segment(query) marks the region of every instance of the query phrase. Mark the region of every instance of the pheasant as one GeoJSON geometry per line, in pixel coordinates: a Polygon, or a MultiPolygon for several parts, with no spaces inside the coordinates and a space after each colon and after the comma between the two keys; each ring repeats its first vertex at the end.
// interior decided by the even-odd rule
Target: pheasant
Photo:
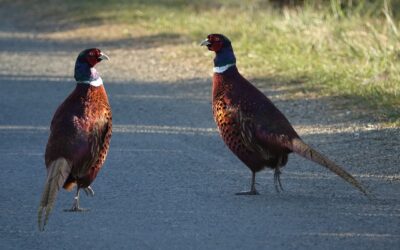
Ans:
{"type": "Polygon", "coordinates": [[[316,150],[305,143],[296,132],[287,119],[275,105],[260,91],[240,74],[236,66],[236,60],[230,40],[222,34],[211,34],[200,44],[217,53],[214,60],[212,87],[212,107],[213,115],[221,136],[227,146],[252,172],[251,187],[249,191],[236,193],[240,195],[255,195],[259,194],[255,186],[256,173],[267,167],[274,170],[274,185],[278,192],[283,190],[280,178],[281,170],[288,162],[288,155],[293,152],[303,157],[329,169],[366,195],[368,195],[367,190],[350,174],[316,150]]]}
{"type": "Polygon", "coordinates": [[[47,169],[47,177],[38,212],[38,220],[39,230],[43,231],[55,202],[58,191],[62,187],[70,192],[76,185],[76,193],[72,208],[66,211],[86,211],[79,206],[79,193],[82,188],[87,195],[93,196],[94,192],[90,185],[94,181],[106,158],[112,133],[112,114],[102,79],[94,67],[98,63],[109,58],[97,48],[83,50],[77,58],[75,66],[75,73],[76,87],[73,91],[56,110],[51,123],[50,134],[46,148],[45,157],[45,162],[47,169]]]}

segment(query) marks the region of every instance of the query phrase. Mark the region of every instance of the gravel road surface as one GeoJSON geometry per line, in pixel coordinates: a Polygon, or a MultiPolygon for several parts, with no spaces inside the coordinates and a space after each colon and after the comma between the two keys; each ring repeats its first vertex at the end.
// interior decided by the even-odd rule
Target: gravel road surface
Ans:
{"type": "MultiPolygon", "coordinates": [[[[171,56],[180,37],[135,39],[123,41],[71,39],[66,34],[53,38],[49,33],[19,29],[9,20],[0,26],[0,153],[1,165],[0,184],[0,249],[7,249],[400,249],[400,179],[399,170],[400,134],[397,128],[383,128],[371,121],[358,119],[352,110],[337,110],[335,102],[328,98],[304,98],[288,95],[295,87],[277,87],[268,83],[268,79],[257,79],[256,83],[283,111],[306,141],[345,167],[366,185],[377,197],[372,203],[346,183],[328,171],[297,156],[291,156],[282,176],[285,193],[275,193],[272,171],[267,170],[257,175],[259,196],[235,196],[234,193],[249,188],[251,172],[229,152],[217,133],[211,114],[210,98],[211,54],[195,60],[192,64],[171,56]],[[114,131],[107,161],[93,185],[96,197],[90,198],[82,194],[81,205],[92,210],[82,213],[67,213],[62,210],[71,206],[74,194],[61,190],[45,232],[37,231],[37,210],[46,174],[44,163],[44,151],[49,132],[48,128],[55,109],[74,88],[73,67],[77,54],[86,47],[99,47],[112,58],[98,67],[106,86],[113,111],[114,131]]],[[[205,49],[186,43],[194,49],[205,49]]]]}

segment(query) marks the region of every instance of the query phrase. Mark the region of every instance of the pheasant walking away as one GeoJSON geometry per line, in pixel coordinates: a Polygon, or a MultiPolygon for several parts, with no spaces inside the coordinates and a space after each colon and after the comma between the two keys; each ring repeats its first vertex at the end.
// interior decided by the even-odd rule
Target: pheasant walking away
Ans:
{"type": "Polygon", "coordinates": [[[58,191],[62,187],[70,192],[76,186],[77,189],[72,208],[66,211],[84,211],[79,205],[79,192],[82,188],[87,195],[94,196],[94,191],[89,185],[94,181],[106,158],[112,133],[112,115],[106,92],[102,80],[94,66],[103,60],[109,60],[108,56],[103,53],[98,49],[94,48],[82,51],[77,58],[75,66],[75,73],[76,87],[73,91],[58,108],[55,113],[51,122],[50,133],[45,154],[45,162],[47,169],[47,178],[41,200],[38,213],[38,220],[39,230],[43,231],[55,202],[58,191]]]}
{"type": "Polygon", "coordinates": [[[213,115],[220,132],[222,138],[231,151],[252,171],[251,187],[249,191],[237,193],[237,194],[254,195],[259,193],[255,187],[255,181],[256,173],[267,167],[274,169],[274,183],[277,191],[283,190],[280,179],[281,169],[288,162],[288,154],[293,152],[331,170],[366,195],[368,195],[367,190],[351,175],[332,161],[305,143],[299,136],[286,118],[268,98],[240,74],[236,66],[236,60],[230,40],[226,36],[219,34],[210,34],[201,44],[217,54],[214,59],[212,94],[212,105],[213,115]]]}

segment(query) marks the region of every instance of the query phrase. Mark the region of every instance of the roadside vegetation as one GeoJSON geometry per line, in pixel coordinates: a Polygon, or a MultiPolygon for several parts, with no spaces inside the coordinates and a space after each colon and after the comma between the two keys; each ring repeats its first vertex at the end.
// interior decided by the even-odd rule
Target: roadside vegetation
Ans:
{"type": "Polygon", "coordinates": [[[222,33],[230,37],[237,55],[239,67],[248,78],[267,79],[273,78],[284,84],[299,84],[304,92],[322,96],[332,96],[345,99],[345,104],[367,110],[383,123],[400,126],[400,14],[394,10],[400,10],[400,1],[391,0],[348,0],[281,1],[253,0],[244,1],[238,0],[208,0],[186,1],[181,0],[139,1],[120,0],[78,1],[53,1],[37,0],[30,3],[35,13],[40,13],[42,19],[49,17],[63,23],[72,23],[76,25],[111,24],[121,24],[158,34],[178,34],[193,42],[189,48],[184,48],[186,57],[204,56],[204,51],[193,47],[209,33],[222,33]]]}

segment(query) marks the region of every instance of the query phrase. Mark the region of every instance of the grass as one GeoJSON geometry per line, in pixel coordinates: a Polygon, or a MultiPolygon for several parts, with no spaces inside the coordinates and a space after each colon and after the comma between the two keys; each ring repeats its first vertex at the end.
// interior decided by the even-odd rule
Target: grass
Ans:
{"type": "MultiPolygon", "coordinates": [[[[399,21],[391,9],[400,5],[394,1],[347,1],[347,5],[341,6],[339,0],[323,1],[306,1],[305,6],[279,9],[271,7],[266,1],[254,0],[243,1],[211,0],[185,1],[181,0],[141,1],[130,1],[126,0],[112,1],[103,0],[97,1],[60,1],[56,4],[42,4],[51,1],[37,0],[37,4],[32,8],[38,8],[43,17],[50,14],[64,22],[90,26],[94,23],[119,24],[126,24],[158,34],[173,33],[188,37],[196,44],[209,33],[222,33],[231,38],[241,71],[251,78],[273,78],[285,82],[302,82],[306,91],[311,91],[320,96],[338,96],[351,100],[350,105],[355,105],[371,111],[379,120],[396,126],[400,126],[400,32],[399,21]]],[[[202,49],[193,50],[193,46],[184,51],[189,58],[195,56],[204,56],[202,49]]]]}

